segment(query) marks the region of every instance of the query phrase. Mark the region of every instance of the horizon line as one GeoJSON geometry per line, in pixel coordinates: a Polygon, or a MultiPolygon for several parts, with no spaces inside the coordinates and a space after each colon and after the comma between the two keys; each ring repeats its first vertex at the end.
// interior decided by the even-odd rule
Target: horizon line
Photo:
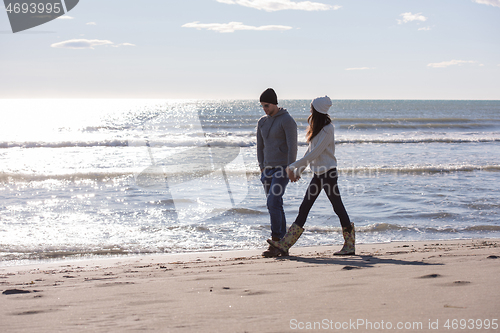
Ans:
{"type": "MultiPolygon", "coordinates": [[[[88,98],[80,97],[71,97],[53,98],[49,97],[19,98],[6,98],[0,97],[0,100],[161,100],[182,101],[180,100],[189,101],[219,101],[223,100],[246,101],[259,100],[258,97],[254,98],[145,98],[123,97],[86,97],[88,98]]],[[[464,98],[460,99],[438,98],[330,98],[337,101],[346,100],[387,101],[391,100],[396,101],[500,101],[500,99],[476,99],[464,98]]],[[[311,100],[310,96],[309,98],[283,98],[279,100],[283,101],[311,100]]]]}

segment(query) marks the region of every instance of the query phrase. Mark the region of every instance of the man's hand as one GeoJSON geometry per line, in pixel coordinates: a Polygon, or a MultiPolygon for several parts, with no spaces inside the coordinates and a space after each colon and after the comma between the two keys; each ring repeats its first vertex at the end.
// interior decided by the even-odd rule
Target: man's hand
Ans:
{"type": "Polygon", "coordinates": [[[291,182],[295,182],[299,180],[300,178],[300,176],[298,176],[296,177],[294,173],[287,167],[286,170],[288,176],[291,181],[291,182]]]}

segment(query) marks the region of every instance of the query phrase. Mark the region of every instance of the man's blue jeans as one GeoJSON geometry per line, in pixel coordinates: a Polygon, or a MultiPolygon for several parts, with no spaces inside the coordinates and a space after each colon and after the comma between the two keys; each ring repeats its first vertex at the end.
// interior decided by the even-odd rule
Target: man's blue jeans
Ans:
{"type": "Polygon", "coordinates": [[[261,181],[263,184],[267,199],[267,206],[270,216],[272,237],[281,239],[286,234],[286,221],[283,206],[283,196],[289,180],[285,170],[286,166],[281,167],[267,168],[263,170],[261,177],[261,181]]]}

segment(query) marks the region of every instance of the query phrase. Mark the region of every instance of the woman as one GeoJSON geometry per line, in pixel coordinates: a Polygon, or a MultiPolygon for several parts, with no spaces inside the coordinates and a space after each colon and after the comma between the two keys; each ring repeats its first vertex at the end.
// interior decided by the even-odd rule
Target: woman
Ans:
{"type": "Polygon", "coordinates": [[[305,223],[309,212],[320,193],[324,189],[332,205],[335,212],[339,217],[343,232],[344,242],[343,248],[333,254],[338,255],[355,255],[355,237],[354,224],[350,220],[340,196],[337,183],[338,176],[337,171],[337,162],[335,156],[334,129],[328,111],[332,104],[329,96],[315,98],[311,104],[311,114],[308,119],[309,125],[306,136],[309,146],[303,158],[289,165],[286,170],[290,180],[294,182],[300,179],[300,175],[309,164],[314,175],[307,189],[305,196],[299,209],[299,213],[295,221],[281,240],[277,241],[268,239],[268,243],[280,250],[282,255],[288,255],[289,248],[294,245],[303,232],[305,223]]]}

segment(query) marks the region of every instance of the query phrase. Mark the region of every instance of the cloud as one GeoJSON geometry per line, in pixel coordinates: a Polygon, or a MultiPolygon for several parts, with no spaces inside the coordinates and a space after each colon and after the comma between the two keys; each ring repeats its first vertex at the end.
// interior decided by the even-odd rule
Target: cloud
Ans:
{"type": "Polygon", "coordinates": [[[195,22],[187,23],[181,26],[187,28],[205,29],[216,31],[222,33],[231,33],[240,30],[268,31],[274,30],[279,31],[283,31],[293,29],[289,26],[277,25],[267,25],[258,27],[245,25],[241,22],[219,23],[210,23],[206,24],[200,23],[197,21],[195,22]]]}
{"type": "Polygon", "coordinates": [[[354,70],[368,70],[373,68],[367,67],[359,67],[357,68],[346,68],[345,70],[349,71],[354,70]]]}
{"type": "Polygon", "coordinates": [[[430,63],[427,65],[428,67],[437,68],[445,68],[451,66],[458,65],[460,66],[464,64],[470,64],[477,63],[477,61],[472,61],[456,60],[452,60],[450,61],[446,61],[438,63],[430,63]]]}
{"type": "Polygon", "coordinates": [[[431,29],[431,27],[429,26],[425,27],[423,27],[418,29],[418,31],[430,31],[431,29]]]}
{"type": "Polygon", "coordinates": [[[97,25],[97,23],[95,22],[90,22],[86,23],[86,25],[97,25]]]}
{"type": "Polygon", "coordinates": [[[67,15],[64,15],[56,18],[57,19],[70,20],[75,18],[67,15]]]}
{"type": "Polygon", "coordinates": [[[121,43],[119,44],[110,45],[113,47],[130,46],[135,46],[133,47],[137,46],[135,44],[127,43],[121,43]]]}
{"type": "Polygon", "coordinates": [[[412,14],[411,12],[406,12],[408,13],[403,13],[399,15],[403,17],[403,20],[397,19],[398,24],[409,23],[407,22],[417,21],[421,21],[423,22],[427,20],[427,18],[422,15],[421,14],[421,13],[412,14]]]}
{"type": "Polygon", "coordinates": [[[243,6],[265,11],[270,12],[282,10],[294,10],[313,11],[339,10],[342,6],[336,5],[334,6],[316,2],[306,1],[295,2],[288,0],[215,0],[220,3],[231,4],[237,4],[243,6]]]}
{"type": "Polygon", "coordinates": [[[500,7],[500,0],[472,0],[475,2],[481,4],[489,5],[493,6],[500,7]]]}
{"type": "Polygon", "coordinates": [[[114,44],[113,42],[106,40],[99,40],[93,39],[95,40],[81,39],[74,39],[56,43],[52,44],[51,47],[56,48],[79,49],[93,49],[97,46],[103,46],[110,45],[114,47],[125,46],[135,46],[135,45],[128,43],[114,44]]]}

